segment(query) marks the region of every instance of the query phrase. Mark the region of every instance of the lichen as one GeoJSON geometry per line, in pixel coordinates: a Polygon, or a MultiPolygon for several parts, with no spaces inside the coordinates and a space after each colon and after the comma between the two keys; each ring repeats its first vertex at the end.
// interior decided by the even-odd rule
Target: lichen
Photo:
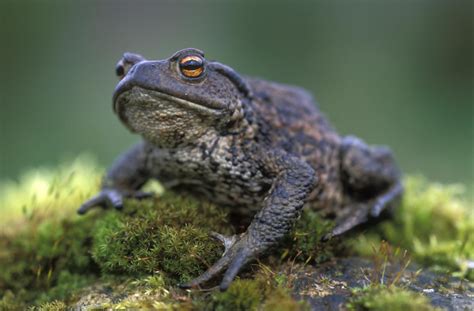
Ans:
{"type": "Polygon", "coordinates": [[[108,310],[140,309],[177,310],[186,310],[190,309],[191,303],[188,296],[179,296],[177,293],[178,289],[172,287],[166,282],[164,276],[158,273],[152,276],[143,277],[139,279],[132,279],[121,281],[117,279],[106,282],[102,284],[97,284],[88,290],[84,296],[76,304],[76,308],[81,309],[108,310]]]}

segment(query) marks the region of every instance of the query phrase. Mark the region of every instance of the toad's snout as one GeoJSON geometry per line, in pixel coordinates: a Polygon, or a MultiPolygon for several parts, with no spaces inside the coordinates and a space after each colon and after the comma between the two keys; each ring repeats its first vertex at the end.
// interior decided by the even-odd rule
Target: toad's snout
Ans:
{"type": "Polygon", "coordinates": [[[154,90],[161,84],[160,79],[159,69],[160,63],[159,61],[142,61],[137,63],[130,68],[117,85],[113,94],[113,102],[115,108],[117,98],[123,93],[127,91],[136,86],[147,89],[154,90]]]}

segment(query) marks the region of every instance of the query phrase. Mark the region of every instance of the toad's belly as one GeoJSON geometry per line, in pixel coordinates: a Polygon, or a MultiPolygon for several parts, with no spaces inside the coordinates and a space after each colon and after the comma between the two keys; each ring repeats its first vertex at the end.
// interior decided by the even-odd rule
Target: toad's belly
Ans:
{"type": "Polygon", "coordinates": [[[186,178],[188,179],[177,179],[166,182],[162,182],[165,188],[180,192],[185,192],[202,197],[218,205],[222,205],[230,207],[240,207],[245,206],[252,210],[261,208],[261,204],[268,192],[269,186],[268,184],[260,184],[255,182],[249,183],[242,183],[225,181],[213,183],[204,183],[203,180],[192,179],[186,178]]]}
{"type": "Polygon", "coordinates": [[[189,156],[189,153],[178,155],[168,156],[162,152],[157,160],[152,163],[152,175],[156,178],[167,188],[179,191],[183,191],[203,196],[212,202],[220,205],[233,206],[254,206],[259,209],[261,203],[267,194],[272,184],[272,178],[266,176],[257,164],[246,161],[237,161],[233,163],[226,161],[217,162],[215,158],[210,157],[205,159],[199,158],[195,156],[189,156]]]}
{"type": "MultiPolygon", "coordinates": [[[[167,188],[199,195],[204,197],[214,203],[231,207],[240,207],[245,206],[249,209],[259,210],[272,185],[275,180],[276,176],[270,176],[263,170],[259,161],[252,161],[243,153],[232,154],[229,147],[217,146],[212,153],[204,153],[198,148],[178,150],[169,150],[157,149],[149,155],[149,172],[167,188]]],[[[309,157],[305,160],[313,166],[318,176],[318,183],[306,202],[312,208],[329,210],[340,205],[342,197],[342,191],[340,183],[340,177],[337,162],[333,164],[331,160],[337,160],[337,153],[327,151],[316,157],[309,157]],[[327,162],[332,165],[320,165],[327,162]]]]}

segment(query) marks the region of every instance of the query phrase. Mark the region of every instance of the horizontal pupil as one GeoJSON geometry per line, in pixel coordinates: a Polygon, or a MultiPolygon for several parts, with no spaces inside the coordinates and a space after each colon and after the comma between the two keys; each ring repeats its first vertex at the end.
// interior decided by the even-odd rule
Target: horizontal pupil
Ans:
{"type": "Polygon", "coordinates": [[[202,62],[197,61],[193,60],[191,60],[186,62],[182,64],[181,63],[181,68],[185,69],[186,70],[194,70],[198,69],[202,67],[202,62]]]}

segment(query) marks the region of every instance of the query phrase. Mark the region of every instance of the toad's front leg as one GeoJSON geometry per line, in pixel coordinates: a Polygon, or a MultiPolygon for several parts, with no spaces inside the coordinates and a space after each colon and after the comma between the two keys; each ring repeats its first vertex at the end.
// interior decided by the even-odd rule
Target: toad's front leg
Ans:
{"type": "Polygon", "coordinates": [[[142,186],[149,178],[148,171],[146,166],[147,162],[146,160],[148,151],[144,143],[139,143],[118,158],[108,172],[104,178],[101,191],[95,196],[84,203],[78,210],[78,214],[84,214],[94,207],[113,207],[119,210],[123,208],[123,201],[125,197],[144,198],[150,195],[150,194],[139,191],[142,186]]]}
{"type": "Polygon", "coordinates": [[[263,203],[263,208],[255,217],[245,233],[237,236],[227,237],[217,234],[213,235],[224,243],[226,249],[221,259],[200,276],[180,287],[187,288],[197,287],[219,274],[226,268],[220,287],[221,291],[226,289],[244,265],[256,258],[278,242],[288,233],[302,208],[308,195],[313,188],[316,180],[315,173],[311,166],[297,158],[286,154],[277,153],[265,154],[265,165],[275,176],[273,184],[263,203]]]}

